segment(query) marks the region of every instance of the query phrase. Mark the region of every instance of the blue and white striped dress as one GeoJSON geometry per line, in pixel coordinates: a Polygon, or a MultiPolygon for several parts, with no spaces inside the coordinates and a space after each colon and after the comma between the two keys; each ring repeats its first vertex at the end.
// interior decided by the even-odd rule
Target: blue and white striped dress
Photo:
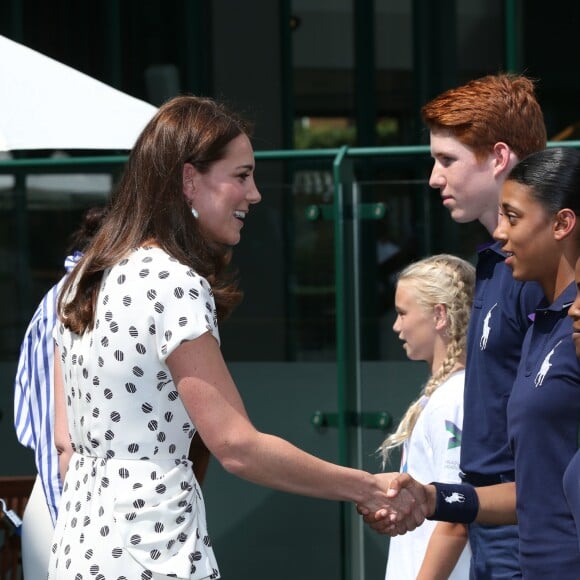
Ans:
{"type": "MultiPolygon", "coordinates": [[[[53,330],[57,321],[56,308],[58,294],[65,280],[65,276],[47,292],[35,312],[26,331],[21,347],[15,382],[14,413],[14,422],[17,438],[21,444],[34,450],[36,464],[53,524],[55,525],[61,493],[61,485],[58,470],[58,458],[54,440],[53,362],[54,354],[53,330]]],[[[65,259],[65,269],[67,273],[71,271],[82,255],[79,251],[65,259]]]]}

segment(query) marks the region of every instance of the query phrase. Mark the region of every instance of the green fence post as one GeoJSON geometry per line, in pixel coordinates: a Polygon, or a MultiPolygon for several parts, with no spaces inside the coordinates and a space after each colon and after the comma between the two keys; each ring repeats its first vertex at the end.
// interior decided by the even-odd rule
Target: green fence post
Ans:
{"type": "MultiPolygon", "coordinates": [[[[336,327],[337,381],[339,456],[341,464],[351,467],[361,467],[361,432],[355,426],[355,418],[359,416],[361,411],[360,380],[360,343],[359,336],[360,318],[358,292],[356,228],[357,220],[357,207],[352,195],[354,183],[352,161],[347,159],[348,147],[343,146],[333,161],[334,198],[333,202],[335,243],[336,327]]],[[[345,580],[359,580],[364,577],[363,523],[350,504],[342,502],[340,506],[341,536],[341,577],[345,580]]]]}

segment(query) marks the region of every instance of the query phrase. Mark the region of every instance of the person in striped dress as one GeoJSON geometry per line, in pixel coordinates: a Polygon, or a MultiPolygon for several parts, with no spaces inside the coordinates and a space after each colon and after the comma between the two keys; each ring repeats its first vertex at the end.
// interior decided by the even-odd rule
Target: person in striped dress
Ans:
{"type": "Polygon", "coordinates": [[[86,247],[101,223],[105,210],[101,207],[93,207],[86,211],[79,228],[72,234],[70,242],[71,254],[64,259],[65,275],[44,296],[33,315],[22,342],[15,381],[14,404],[14,424],[18,440],[24,446],[33,450],[38,474],[23,517],[22,535],[23,569],[25,578],[42,578],[46,576],[49,558],[50,542],[57,516],[61,490],[58,468],[58,459],[54,439],[53,363],[54,341],[52,334],[56,321],[56,305],[58,294],[67,275],[82,256],[82,250],[86,247]]]}

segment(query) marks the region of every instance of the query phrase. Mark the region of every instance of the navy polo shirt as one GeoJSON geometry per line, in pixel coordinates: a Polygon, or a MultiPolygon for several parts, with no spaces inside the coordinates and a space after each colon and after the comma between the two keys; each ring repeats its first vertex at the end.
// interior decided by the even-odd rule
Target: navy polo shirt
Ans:
{"type": "Polygon", "coordinates": [[[499,243],[493,243],[478,249],[475,295],[468,329],[466,373],[464,395],[464,417],[460,465],[462,472],[488,475],[513,474],[513,457],[508,445],[506,407],[519,364],[522,344],[525,334],[531,323],[529,317],[543,298],[543,292],[540,286],[534,282],[524,283],[514,280],[511,268],[504,263],[505,256],[499,243]]]}
{"type": "Polygon", "coordinates": [[[520,540],[520,564],[523,575],[527,580],[552,578],[577,580],[580,576],[580,554],[574,521],[564,494],[562,481],[565,470],[577,449],[577,431],[580,408],[580,365],[572,339],[572,321],[566,314],[576,295],[575,283],[571,283],[549,307],[544,301],[536,311],[533,324],[526,335],[522,348],[522,358],[507,407],[509,441],[514,454],[517,496],[517,510],[520,540]]]}
{"type": "Polygon", "coordinates": [[[580,451],[577,451],[573,458],[566,469],[563,480],[564,491],[568,504],[576,525],[577,536],[580,542],[580,451]]]}

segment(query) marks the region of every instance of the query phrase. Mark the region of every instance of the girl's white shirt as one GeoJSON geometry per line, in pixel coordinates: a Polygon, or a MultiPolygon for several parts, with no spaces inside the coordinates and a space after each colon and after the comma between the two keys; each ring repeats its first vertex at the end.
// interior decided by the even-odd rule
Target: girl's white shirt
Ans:
{"type": "MultiPolygon", "coordinates": [[[[463,369],[450,375],[426,401],[425,407],[419,416],[409,439],[404,443],[400,470],[407,472],[420,482],[426,484],[434,481],[454,483],[460,483],[459,470],[461,436],[463,423],[463,396],[465,373],[463,369]]],[[[437,522],[428,520],[411,532],[391,539],[385,580],[415,580],[422,564],[429,540],[437,522]]],[[[469,572],[471,552],[468,544],[463,551],[449,579],[454,580],[468,580],[469,572]]]]}

